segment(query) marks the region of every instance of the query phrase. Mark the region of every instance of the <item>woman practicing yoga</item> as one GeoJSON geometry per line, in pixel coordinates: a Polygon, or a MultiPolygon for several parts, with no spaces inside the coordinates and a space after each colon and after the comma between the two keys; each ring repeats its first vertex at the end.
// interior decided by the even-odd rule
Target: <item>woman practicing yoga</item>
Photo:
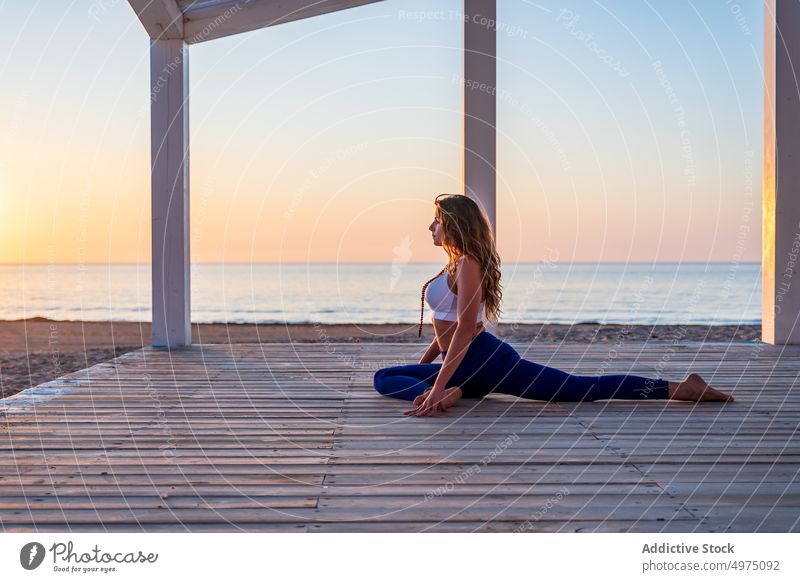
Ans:
{"type": "Polygon", "coordinates": [[[700,401],[734,401],[733,397],[710,387],[698,374],[690,373],[681,383],[627,374],[591,376],[575,375],[521,358],[514,348],[484,329],[482,321],[483,312],[495,322],[501,309],[500,262],[489,220],[472,199],[464,195],[443,194],[435,198],[435,217],[430,227],[434,245],[443,247],[450,259],[441,272],[423,286],[419,332],[421,336],[425,300],[434,312],[432,321],[435,337],[418,364],[391,367],[378,370],[374,376],[374,387],[383,395],[413,401],[414,409],[406,411],[405,415],[428,416],[446,410],[462,398],[481,398],[492,392],[515,395],[522,398],[550,401],[590,401],[606,399],[666,399],[700,401]],[[430,363],[441,353],[443,364],[430,363]]]}

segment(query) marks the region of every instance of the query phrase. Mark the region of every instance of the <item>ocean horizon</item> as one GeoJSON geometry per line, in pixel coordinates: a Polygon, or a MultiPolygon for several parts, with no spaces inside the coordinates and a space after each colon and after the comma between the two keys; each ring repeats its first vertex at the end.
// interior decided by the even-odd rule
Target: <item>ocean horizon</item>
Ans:
{"type": "MultiPolygon", "coordinates": [[[[761,265],[757,262],[538,262],[503,263],[503,302],[500,323],[706,324],[710,325],[761,324],[761,265]]],[[[191,264],[192,321],[197,323],[322,324],[353,323],[419,323],[421,286],[439,271],[444,263],[395,263],[195,263],[191,264]]],[[[71,321],[150,321],[151,310],[150,263],[50,264],[0,265],[0,321],[38,317],[71,321]]],[[[431,311],[425,306],[424,321],[430,323],[431,311]]]]}

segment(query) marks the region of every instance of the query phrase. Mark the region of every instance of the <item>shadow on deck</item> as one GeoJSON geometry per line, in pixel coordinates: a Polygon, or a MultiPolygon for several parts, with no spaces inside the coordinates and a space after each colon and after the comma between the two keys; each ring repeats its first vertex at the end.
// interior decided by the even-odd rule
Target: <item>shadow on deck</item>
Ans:
{"type": "Polygon", "coordinates": [[[575,344],[515,346],[525,358],[580,374],[634,373],[680,380],[690,368],[738,398],[733,404],[613,401],[575,404],[526,401],[503,395],[463,402],[445,414],[429,418],[403,417],[409,403],[378,395],[372,388],[372,374],[380,367],[418,361],[421,345],[352,343],[198,345],[170,352],[147,347],[0,401],[0,530],[11,531],[510,531],[800,532],[800,392],[796,385],[800,368],[800,347],[779,347],[758,343],[648,342],[620,346],[575,344]]]}

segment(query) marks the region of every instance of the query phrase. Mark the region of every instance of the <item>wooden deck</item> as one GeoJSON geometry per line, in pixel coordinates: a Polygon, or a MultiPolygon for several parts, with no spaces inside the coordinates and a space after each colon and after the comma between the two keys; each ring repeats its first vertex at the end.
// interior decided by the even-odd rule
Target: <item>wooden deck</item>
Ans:
{"type": "Polygon", "coordinates": [[[409,344],[271,344],[199,345],[171,352],[145,348],[0,401],[0,530],[9,531],[510,531],[800,532],[800,386],[800,348],[748,343],[652,342],[623,344],[515,346],[526,358],[578,373],[637,373],[678,379],[689,369],[702,373],[720,388],[732,389],[739,401],[731,404],[616,401],[575,404],[543,403],[494,394],[481,401],[465,401],[444,415],[431,418],[403,417],[409,403],[377,395],[370,384],[376,368],[416,361],[423,348],[409,344]]]}

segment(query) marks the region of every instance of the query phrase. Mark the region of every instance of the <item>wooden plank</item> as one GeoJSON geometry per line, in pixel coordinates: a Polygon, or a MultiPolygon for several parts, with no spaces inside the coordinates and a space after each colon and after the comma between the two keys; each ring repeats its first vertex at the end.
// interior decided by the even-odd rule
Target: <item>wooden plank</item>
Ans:
{"type": "MultiPolygon", "coordinates": [[[[795,531],[798,506],[800,397],[793,391],[800,354],[761,351],[756,366],[741,363],[753,346],[688,346],[676,365],[709,370],[735,383],[743,400],[735,406],[660,402],[544,403],[497,394],[434,418],[414,419],[401,415],[410,403],[381,397],[372,390],[370,372],[353,369],[317,345],[254,346],[192,346],[168,352],[146,348],[49,384],[33,398],[20,398],[0,409],[0,527],[5,531],[236,531],[515,531],[527,522],[529,531],[748,531],[795,531]],[[530,520],[545,503],[558,500],[543,519],[530,520]],[[513,435],[513,439],[498,453],[496,446],[513,435]]],[[[605,358],[602,347],[561,345],[535,349],[543,359],[571,369],[590,370],[605,358]]],[[[341,351],[368,365],[416,350],[413,344],[370,346],[348,344],[341,351]]],[[[647,343],[624,352],[644,368],[659,362],[659,349],[647,343]]]]}
{"type": "MultiPolygon", "coordinates": [[[[480,497],[472,497],[451,502],[397,507],[390,511],[378,508],[372,513],[357,507],[283,508],[270,509],[266,508],[233,509],[219,508],[195,509],[105,509],[101,513],[102,524],[159,523],[170,522],[186,525],[201,523],[228,521],[236,523],[287,523],[323,521],[334,522],[367,521],[414,521],[418,522],[518,520],[523,521],[534,516],[539,507],[519,507],[480,497]]],[[[697,522],[696,518],[679,508],[667,506],[653,507],[643,504],[639,506],[627,503],[620,507],[616,504],[600,505],[583,503],[576,507],[553,506],[540,520],[562,520],[578,517],[585,519],[599,520],[611,515],[616,519],[636,520],[643,519],[684,519],[689,527],[697,522]]],[[[0,523],[27,523],[38,526],[48,524],[98,524],[98,511],[94,509],[72,509],[50,510],[21,509],[17,510],[0,510],[0,523]]]]}
{"type": "Polygon", "coordinates": [[[110,495],[141,496],[151,495],[186,496],[196,496],[207,499],[218,496],[318,496],[323,495],[344,497],[367,496],[435,496],[443,491],[455,495],[537,495],[549,498],[560,493],[591,495],[602,495],[611,493],[629,495],[661,495],[665,491],[656,483],[582,483],[566,485],[562,483],[480,482],[475,480],[440,489],[447,481],[432,482],[413,482],[409,481],[369,484],[342,485],[337,482],[316,485],[299,482],[289,483],[244,484],[227,480],[215,484],[197,483],[182,485],[149,483],[141,479],[137,486],[127,479],[123,481],[103,484],[41,485],[20,484],[13,486],[4,484],[0,489],[0,499],[23,498],[34,507],[39,499],[53,497],[68,499],[85,496],[102,498],[110,495]]]}
{"type": "Polygon", "coordinates": [[[310,3],[305,0],[284,0],[279,3],[261,0],[229,5],[210,2],[202,3],[199,8],[192,8],[190,4],[183,2],[186,6],[184,13],[185,19],[185,33],[186,41],[191,44],[255,30],[288,22],[373,3],[381,0],[332,0],[310,3]]]}

